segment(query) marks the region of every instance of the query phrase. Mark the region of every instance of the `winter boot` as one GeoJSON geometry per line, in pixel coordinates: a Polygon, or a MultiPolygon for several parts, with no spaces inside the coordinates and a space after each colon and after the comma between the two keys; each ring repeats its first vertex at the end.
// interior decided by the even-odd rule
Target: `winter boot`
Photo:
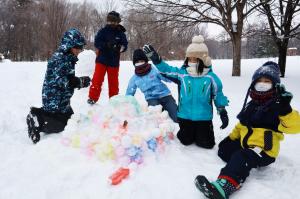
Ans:
{"type": "Polygon", "coordinates": [[[34,144],[37,143],[40,139],[39,124],[37,118],[38,117],[30,112],[27,116],[26,120],[27,122],[28,130],[28,134],[31,139],[32,140],[34,144]]]}
{"type": "Polygon", "coordinates": [[[87,102],[88,104],[93,105],[97,102],[91,99],[88,99],[87,102]]]}
{"type": "Polygon", "coordinates": [[[197,176],[195,180],[196,187],[208,198],[211,199],[228,199],[230,194],[231,195],[234,192],[239,188],[239,184],[235,182],[236,181],[231,178],[226,176],[219,176],[219,178],[215,181],[211,183],[207,180],[205,176],[197,176]]]}
{"type": "Polygon", "coordinates": [[[197,188],[200,191],[208,198],[211,199],[226,199],[225,196],[224,196],[209,182],[205,176],[198,175],[200,176],[197,176],[194,182],[197,188]]]}

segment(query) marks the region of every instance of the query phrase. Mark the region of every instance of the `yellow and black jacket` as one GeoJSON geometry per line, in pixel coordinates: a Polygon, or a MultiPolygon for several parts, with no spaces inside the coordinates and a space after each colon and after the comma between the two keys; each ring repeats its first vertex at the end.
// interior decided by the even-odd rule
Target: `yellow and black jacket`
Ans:
{"type": "Polygon", "coordinates": [[[278,106],[275,102],[267,106],[261,107],[257,106],[257,104],[250,102],[246,108],[245,112],[239,114],[238,118],[240,121],[235,127],[229,136],[231,140],[237,140],[239,139],[243,148],[252,148],[257,147],[261,148],[264,152],[270,156],[275,158],[278,156],[280,148],[280,143],[284,138],[284,133],[289,134],[293,134],[300,133],[300,117],[299,113],[295,109],[285,115],[279,115],[278,106]]]}

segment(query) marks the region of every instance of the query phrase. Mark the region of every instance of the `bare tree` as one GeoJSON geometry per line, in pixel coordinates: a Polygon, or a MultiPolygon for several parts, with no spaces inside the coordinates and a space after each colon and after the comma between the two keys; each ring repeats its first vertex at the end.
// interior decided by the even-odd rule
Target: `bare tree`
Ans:
{"type": "Polygon", "coordinates": [[[183,29],[179,27],[170,26],[166,27],[156,23],[158,17],[154,14],[146,14],[141,10],[131,9],[126,11],[125,20],[124,26],[126,27],[129,44],[129,49],[127,54],[126,52],[126,58],[131,58],[134,49],[142,47],[145,43],[150,43],[154,45],[160,52],[163,57],[167,59],[180,59],[184,58],[185,54],[185,50],[187,46],[191,43],[191,38],[196,34],[201,34],[199,33],[205,34],[203,30],[197,26],[183,29]]]}
{"type": "Polygon", "coordinates": [[[164,23],[165,22],[173,22],[178,24],[193,25],[201,23],[211,23],[216,24],[224,28],[224,29],[228,34],[232,42],[233,58],[233,65],[232,76],[240,76],[241,70],[240,68],[241,64],[241,41],[245,19],[251,14],[252,14],[256,7],[260,6],[260,3],[258,3],[254,0],[249,1],[245,0],[191,0],[187,1],[173,0],[124,0],[132,5],[147,8],[148,12],[160,14],[161,17],[158,22],[164,23]]]}
{"type": "Polygon", "coordinates": [[[66,30],[68,26],[69,20],[69,4],[66,2],[62,0],[43,0],[43,10],[45,14],[44,29],[44,40],[46,41],[47,47],[49,54],[55,50],[60,42],[60,40],[63,34],[66,30]]]}
{"type": "Polygon", "coordinates": [[[276,0],[269,2],[265,2],[264,0],[260,0],[261,4],[261,8],[260,11],[267,16],[268,22],[269,22],[270,32],[276,44],[278,49],[279,57],[278,63],[280,67],[281,77],[285,77],[286,62],[287,50],[290,39],[294,37],[299,37],[300,33],[300,25],[299,21],[300,7],[299,0],[276,0]]]}

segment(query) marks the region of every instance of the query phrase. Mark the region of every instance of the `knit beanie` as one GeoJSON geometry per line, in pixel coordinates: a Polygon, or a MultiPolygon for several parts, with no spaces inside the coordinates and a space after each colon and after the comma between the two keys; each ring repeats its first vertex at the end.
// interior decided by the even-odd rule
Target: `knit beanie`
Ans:
{"type": "Polygon", "coordinates": [[[280,83],[280,72],[278,64],[274,62],[270,61],[269,61],[265,63],[255,71],[252,77],[252,84],[250,85],[254,86],[254,85],[258,79],[262,77],[266,77],[270,79],[273,83],[273,87],[274,86],[278,83],[280,83]]]}
{"type": "Polygon", "coordinates": [[[193,37],[192,42],[188,47],[186,51],[186,58],[189,57],[193,57],[198,58],[202,60],[205,66],[211,66],[211,59],[209,56],[208,49],[205,43],[204,44],[204,39],[202,35],[198,35],[193,37]]]}
{"type": "Polygon", "coordinates": [[[142,49],[136,49],[133,54],[133,59],[132,57],[133,61],[133,65],[135,65],[138,61],[142,60],[146,62],[146,63],[148,62],[148,58],[147,57],[143,51],[142,49]]]}
{"type": "Polygon", "coordinates": [[[119,13],[115,11],[112,11],[108,13],[107,18],[107,22],[113,22],[120,23],[121,21],[120,14],[119,13]]]}
{"type": "MultiPolygon", "coordinates": [[[[250,86],[247,92],[244,102],[242,110],[238,116],[238,118],[241,117],[241,113],[242,115],[244,111],[246,106],[249,94],[254,91],[254,86],[258,79],[262,77],[266,77],[270,79],[272,82],[274,87],[277,83],[280,83],[280,72],[278,64],[274,63],[276,62],[269,61],[265,63],[255,71],[252,77],[252,81],[250,86]]],[[[268,100],[271,95],[272,97],[274,91],[270,91],[270,92],[264,94],[263,98],[268,98],[268,100]]],[[[263,101],[267,101],[264,99],[262,99],[263,101]]],[[[262,97],[258,97],[260,98],[261,101],[261,98],[262,97]]]]}

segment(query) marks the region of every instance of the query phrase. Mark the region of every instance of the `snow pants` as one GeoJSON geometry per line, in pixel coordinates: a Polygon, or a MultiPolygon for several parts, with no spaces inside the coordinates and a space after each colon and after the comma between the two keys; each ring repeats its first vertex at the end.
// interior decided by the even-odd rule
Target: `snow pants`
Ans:
{"type": "Polygon", "coordinates": [[[193,121],[185,119],[179,118],[178,117],[178,121],[180,129],[177,134],[177,136],[180,141],[183,145],[190,145],[194,143],[198,146],[201,147],[209,149],[213,148],[215,144],[214,132],[213,127],[212,121],[193,121]]]}
{"type": "Polygon", "coordinates": [[[174,122],[177,122],[177,107],[175,99],[171,96],[173,95],[171,95],[158,99],[153,99],[147,100],[148,104],[148,106],[151,106],[162,105],[164,111],[165,110],[166,110],[171,118],[174,122]]]}
{"type": "Polygon", "coordinates": [[[38,120],[39,126],[39,131],[42,132],[49,134],[52,133],[58,133],[64,130],[65,126],[66,126],[68,121],[73,113],[74,112],[68,113],[50,113],[45,111],[41,108],[37,108],[33,107],[31,109],[31,114],[36,115],[38,120]]]}
{"type": "Polygon", "coordinates": [[[251,169],[261,167],[267,166],[272,163],[275,162],[275,158],[268,156],[265,152],[261,151],[260,153],[256,153],[254,150],[246,148],[242,148],[239,140],[233,141],[228,137],[221,141],[219,145],[218,156],[227,163],[225,167],[221,169],[220,175],[219,177],[226,176],[230,177],[238,183],[243,183],[249,175],[251,169]]]}
{"type": "Polygon", "coordinates": [[[98,100],[100,96],[102,85],[104,81],[105,74],[107,73],[108,78],[109,96],[110,97],[111,97],[118,94],[119,92],[119,79],[118,81],[119,73],[119,66],[115,67],[108,66],[101,63],[96,63],[93,77],[89,92],[89,99],[91,99],[94,101],[98,101],[98,100]]]}

